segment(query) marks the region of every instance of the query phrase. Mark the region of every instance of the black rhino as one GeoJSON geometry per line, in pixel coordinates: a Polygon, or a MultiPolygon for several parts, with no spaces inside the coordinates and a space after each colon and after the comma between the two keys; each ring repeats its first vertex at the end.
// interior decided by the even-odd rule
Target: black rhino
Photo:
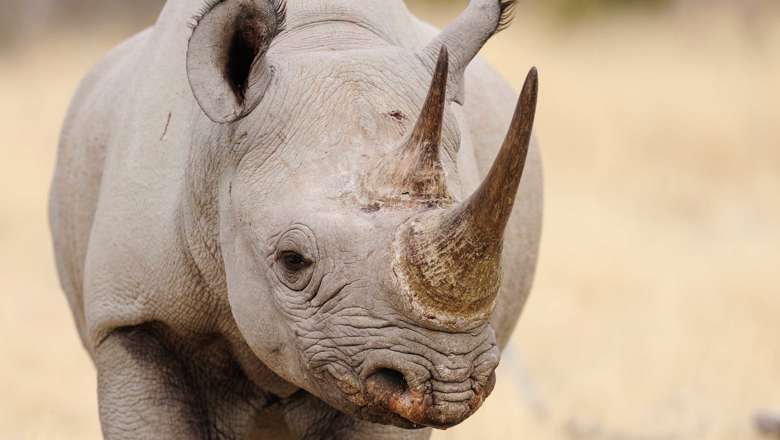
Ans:
{"type": "Polygon", "coordinates": [[[114,50],[84,78],[65,121],[51,194],[50,218],[60,278],[83,342],[97,367],[101,425],[106,438],[317,438],[424,439],[431,430],[458,424],[475,412],[494,387],[495,370],[529,292],[537,259],[542,213],[541,159],[531,136],[537,93],[536,70],[530,73],[510,125],[517,96],[498,74],[475,56],[486,41],[509,22],[511,1],[476,0],[441,33],[411,15],[401,0],[169,0],[156,24],[114,50]]]}

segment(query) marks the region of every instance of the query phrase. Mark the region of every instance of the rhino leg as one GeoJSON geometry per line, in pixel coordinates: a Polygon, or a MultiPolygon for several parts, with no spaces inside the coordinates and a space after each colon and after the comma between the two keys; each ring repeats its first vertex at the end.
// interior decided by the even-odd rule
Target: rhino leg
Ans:
{"type": "Polygon", "coordinates": [[[273,398],[255,390],[235,365],[228,361],[229,352],[218,339],[205,340],[197,347],[181,348],[165,336],[158,326],[150,325],[117,330],[101,343],[96,350],[101,425],[105,439],[155,438],[164,439],[223,439],[246,438],[253,425],[258,410],[275,402],[273,398]]]}

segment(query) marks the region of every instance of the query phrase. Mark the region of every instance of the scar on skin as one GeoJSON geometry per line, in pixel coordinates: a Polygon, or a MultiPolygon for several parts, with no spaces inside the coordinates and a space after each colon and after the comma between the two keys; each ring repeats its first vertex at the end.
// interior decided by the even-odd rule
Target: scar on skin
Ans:
{"type": "Polygon", "coordinates": [[[379,202],[374,202],[362,208],[362,211],[368,213],[373,213],[377,212],[381,210],[382,206],[379,202]]]}
{"type": "Polygon", "coordinates": [[[172,112],[168,112],[167,118],[162,135],[160,137],[160,141],[164,140],[164,139],[166,135],[171,121],[172,116],[172,112]]]}
{"type": "Polygon", "coordinates": [[[388,113],[387,114],[387,115],[396,120],[400,122],[400,121],[404,121],[408,119],[406,115],[402,112],[398,110],[395,110],[388,113]]]}

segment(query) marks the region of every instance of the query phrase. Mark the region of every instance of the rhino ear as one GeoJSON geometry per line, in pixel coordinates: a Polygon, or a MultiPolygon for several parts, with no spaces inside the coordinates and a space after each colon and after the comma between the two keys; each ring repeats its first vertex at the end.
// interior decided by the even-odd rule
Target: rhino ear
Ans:
{"type": "Polygon", "coordinates": [[[284,3],[280,0],[223,0],[212,4],[194,19],[193,33],[190,38],[187,51],[187,74],[194,97],[205,114],[215,123],[226,123],[233,122],[245,116],[255,108],[262,98],[271,81],[272,72],[265,55],[272,41],[281,30],[284,22],[284,3]]]}

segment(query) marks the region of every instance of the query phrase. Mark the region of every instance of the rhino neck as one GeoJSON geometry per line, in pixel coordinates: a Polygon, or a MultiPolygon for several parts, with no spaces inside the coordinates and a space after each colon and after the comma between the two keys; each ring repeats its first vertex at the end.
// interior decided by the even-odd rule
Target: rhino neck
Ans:
{"type": "Polygon", "coordinates": [[[202,279],[215,299],[227,305],[227,286],[223,260],[219,241],[220,195],[223,183],[233,160],[226,147],[232,138],[232,130],[225,126],[213,126],[204,115],[200,115],[191,127],[194,133],[190,141],[189,153],[178,211],[180,230],[182,239],[192,263],[197,269],[196,275],[202,279]]]}

